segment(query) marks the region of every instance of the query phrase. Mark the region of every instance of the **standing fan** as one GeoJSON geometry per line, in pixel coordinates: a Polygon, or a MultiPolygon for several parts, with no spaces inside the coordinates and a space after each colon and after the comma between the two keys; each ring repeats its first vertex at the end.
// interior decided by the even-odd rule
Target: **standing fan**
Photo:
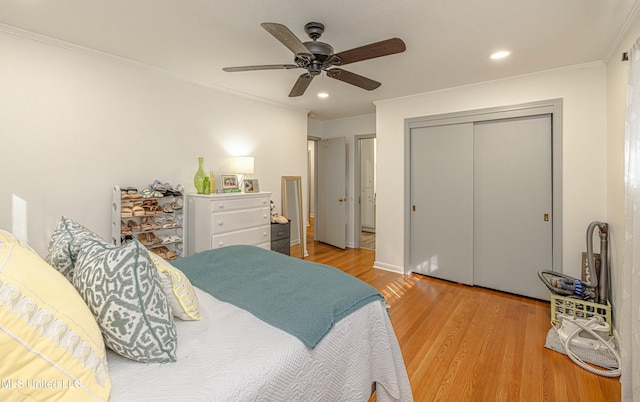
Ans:
{"type": "Polygon", "coordinates": [[[297,38],[286,26],[276,23],[262,23],[261,26],[295,54],[294,64],[286,64],[224,67],[223,71],[232,72],[279,69],[287,69],[302,68],[308,71],[299,76],[288,97],[302,96],[314,77],[324,71],[330,77],[366,90],[372,90],[377,88],[382,84],[366,77],[333,66],[340,66],[356,62],[394,54],[404,52],[407,48],[400,38],[394,38],[366,45],[338,53],[334,53],[333,47],[326,43],[317,41],[324,31],[324,25],[317,22],[311,22],[305,25],[305,31],[312,40],[304,43],[297,38]]]}

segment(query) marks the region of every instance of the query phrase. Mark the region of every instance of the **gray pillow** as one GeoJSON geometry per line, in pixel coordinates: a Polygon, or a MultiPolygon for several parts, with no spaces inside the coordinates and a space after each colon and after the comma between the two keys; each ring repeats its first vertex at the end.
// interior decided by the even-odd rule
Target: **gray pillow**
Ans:
{"type": "Polygon", "coordinates": [[[167,298],[163,291],[159,274],[145,247],[136,240],[120,246],[112,246],[101,241],[85,239],[78,253],[73,280],[73,284],[89,307],[101,329],[105,345],[122,356],[141,362],[176,362],[177,335],[167,298]]]}
{"type": "Polygon", "coordinates": [[[73,275],[74,267],[78,252],[83,245],[84,240],[95,240],[104,241],[100,236],[69,218],[63,216],[56,228],[50,240],[47,253],[44,260],[61,273],[71,282],[73,281],[73,275]]]}

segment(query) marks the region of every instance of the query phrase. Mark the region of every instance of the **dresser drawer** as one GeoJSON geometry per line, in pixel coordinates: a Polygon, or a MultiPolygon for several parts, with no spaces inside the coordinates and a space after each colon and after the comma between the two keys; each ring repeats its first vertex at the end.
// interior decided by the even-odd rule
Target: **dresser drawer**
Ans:
{"type": "Polygon", "coordinates": [[[214,235],[239,230],[247,229],[258,226],[269,225],[270,223],[270,210],[267,208],[261,208],[259,209],[255,209],[231,212],[219,213],[213,213],[211,217],[212,221],[212,231],[214,235]]]}
{"type": "Polygon", "coordinates": [[[273,241],[277,240],[286,239],[288,240],[290,236],[290,225],[289,223],[283,224],[276,223],[272,223],[271,226],[271,240],[273,241]]]}
{"type": "Polygon", "coordinates": [[[212,201],[212,212],[215,213],[229,211],[245,210],[248,209],[266,207],[270,213],[270,203],[268,195],[267,197],[257,197],[230,199],[216,199],[212,201]]]}
{"type": "Polygon", "coordinates": [[[243,244],[244,245],[261,245],[269,242],[269,227],[267,226],[260,227],[226,234],[216,235],[212,236],[212,249],[233,245],[243,244]]]}

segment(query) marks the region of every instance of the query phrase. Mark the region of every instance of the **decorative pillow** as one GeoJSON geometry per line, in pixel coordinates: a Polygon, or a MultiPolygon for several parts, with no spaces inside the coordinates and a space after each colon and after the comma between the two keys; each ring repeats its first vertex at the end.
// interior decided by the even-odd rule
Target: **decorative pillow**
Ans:
{"type": "Polygon", "coordinates": [[[73,275],[75,262],[77,258],[78,252],[83,246],[85,240],[98,240],[104,242],[102,238],[90,230],[70,219],[63,216],[56,228],[50,240],[45,260],[60,272],[71,282],[73,281],[73,275]]]}
{"type": "Polygon", "coordinates": [[[2,240],[0,244],[0,354],[2,362],[0,366],[0,400],[108,400],[111,388],[105,348],[99,327],[89,309],[73,287],[63,276],[36,254],[17,244],[2,240]]]}
{"type": "Polygon", "coordinates": [[[78,254],[73,281],[74,285],[94,315],[101,329],[106,346],[125,357],[142,362],[176,362],[177,335],[167,298],[163,292],[159,274],[145,247],[135,240],[120,246],[112,246],[100,241],[86,239],[78,254]]]}
{"type": "Polygon", "coordinates": [[[157,269],[160,275],[163,289],[171,307],[174,316],[184,320],[201,320],[202,318],[199,314],[199,304],[196,293],[189,279],[178,269],[162,258],[151,253],[149,254],[157,269]]]}
{"type": "Polygon", "coordinates": [[[31,252],[37,255],[38,254],[29,244],[22,240],[18,238],[12,233],[0,229],[0,243],[4,243],[15,244],[26,249],[31,252]]]}

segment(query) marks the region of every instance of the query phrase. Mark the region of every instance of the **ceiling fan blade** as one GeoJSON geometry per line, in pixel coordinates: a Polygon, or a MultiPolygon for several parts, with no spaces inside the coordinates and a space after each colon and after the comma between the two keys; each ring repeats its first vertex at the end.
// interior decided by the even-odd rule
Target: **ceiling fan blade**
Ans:
{"type": "Polygon", "coordinates": [[[327,71],[327,75],[330,77],[361,88],[367,90],[373,90],[379,87],[381,83],[357,74],[344,70],[338,68],[334,68],[327,71]]]}
{"type": "Polygon", "coordinates": [[[311,59],[315,58],[299,38],[294,34],[284,25],[276,23],[261,23],[261,26],[270,33],[279,41],[292,51],[296,56],[301,54],[306,55],[311,59]]]}
{"type": "Polygon", "coordinates": [[[234,72],[249,71],[260,70],[283,69],[290,69],[299,68],[299,65],[289,64],[277,64],[275,65],[263,65],[245,66],[227,67],[223,68],[224,71],[229,72],[234,72]]]}
{"type": "Polygon", "coordinates": [[[370,44],[355,48],[335,54],[342,62],[337,64],[343,65],[384,56],[400,53],[406,51],[406,45],[401,39],[397,38],[390,39],[370,44]]]}
{"type": "Polygon", "coordinates": [[[290,92],[289,97],[295,97],[303,95],[309,85],[313,79],[312,75],[308,73],[303,73],[305,74],[300,75],[297,80],[290,92]]]}

